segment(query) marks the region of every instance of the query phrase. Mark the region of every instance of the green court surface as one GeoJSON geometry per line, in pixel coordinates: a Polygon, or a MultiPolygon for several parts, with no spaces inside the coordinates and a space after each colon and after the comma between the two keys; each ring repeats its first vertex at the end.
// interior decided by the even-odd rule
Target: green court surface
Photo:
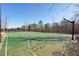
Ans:
{"type": "Polygon", "coordinates": [[[49,55],[47,56],[52,55],[53,55],[53,51],[55,55],[55,52],[59,52],[63,50],[64,48],[63,49],[64,43],[65,41],[70,38],[70,35],[62,34],[53,33],[49,33],[35,32],[10,32],[6,34],[8,35],[7,36],[5,41],[4,42],[3,46],[0,52],[1,57],[2,56],[6,56],[5,55],[6,41],[7,39],[7,55],[10,56],[33,56],[35,54],[38,56],[44,56],[49,55]]]}

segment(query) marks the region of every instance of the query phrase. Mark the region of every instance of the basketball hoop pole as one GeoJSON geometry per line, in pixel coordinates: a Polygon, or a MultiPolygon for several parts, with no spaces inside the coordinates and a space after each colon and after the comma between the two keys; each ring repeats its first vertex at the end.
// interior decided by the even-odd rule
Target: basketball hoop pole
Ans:
{"type": "Polygon", "coordinates": [[[72,40],[74,40],[74,27],[75,21],[70,21],[64,18],[62,18],[68,22],[72,23],[72,40]]]}
{"type": "Polygon", "coordinates": [[[74,40],[74,26],[75,22],[73,20],[72,22],[72,26],[73,24],[72,29],[72,40],[74,40]]]}

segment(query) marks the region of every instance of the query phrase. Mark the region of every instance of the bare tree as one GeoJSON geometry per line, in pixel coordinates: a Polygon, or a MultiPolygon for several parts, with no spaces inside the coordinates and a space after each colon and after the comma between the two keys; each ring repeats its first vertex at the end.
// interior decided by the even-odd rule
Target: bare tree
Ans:
{"type": "Polygon", "coordinates": [[[43,31],[43,21],[41,19],[39,22],[40,31],[43,31]]]}
{"type": "Polygon", "coordinates": [[[50,24],[48,23],[46,23],[44,29],[45,32],[50,32],[50,24]]]}

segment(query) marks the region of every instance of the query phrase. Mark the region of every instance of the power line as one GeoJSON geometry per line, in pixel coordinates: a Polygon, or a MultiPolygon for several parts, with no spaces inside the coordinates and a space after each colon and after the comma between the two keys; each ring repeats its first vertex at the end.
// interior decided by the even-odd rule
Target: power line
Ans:
{"type": "Polygon", "coordinates": [[[50,11],[54,8],[55,4],[56,3],[52,3],[51,6],[50,6],[48,11],[50,11]]]}
{"type": "Polygon", "coordinates": [[[73,4],[71,3],[66,6],[68,7],[66,7],[61,11],[65,11],[73,4]]]}

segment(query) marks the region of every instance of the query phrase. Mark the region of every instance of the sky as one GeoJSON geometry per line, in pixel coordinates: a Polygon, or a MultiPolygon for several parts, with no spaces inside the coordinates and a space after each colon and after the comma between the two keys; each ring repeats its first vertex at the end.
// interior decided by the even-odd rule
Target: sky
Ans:
{"type": "Polygon", "coordinates": [[[52,25],[54,19],[54,22],[59,22],[64,19],[62,18],[64,17],[68,19],[69,19],[74,15],[74,11],[78,9],[75,7],[75,4],[61,3],[6,3],[1,5],[3,6],[1,7],[2,9],[1,13],[2,11],[2,18],[3,20],[7,18],[7,24],[8,28],[15,28],[20,27],[25,24],[27,24],[38,23],[41,19],[43,22],[44,23],[51,23],[52,25]]]}

